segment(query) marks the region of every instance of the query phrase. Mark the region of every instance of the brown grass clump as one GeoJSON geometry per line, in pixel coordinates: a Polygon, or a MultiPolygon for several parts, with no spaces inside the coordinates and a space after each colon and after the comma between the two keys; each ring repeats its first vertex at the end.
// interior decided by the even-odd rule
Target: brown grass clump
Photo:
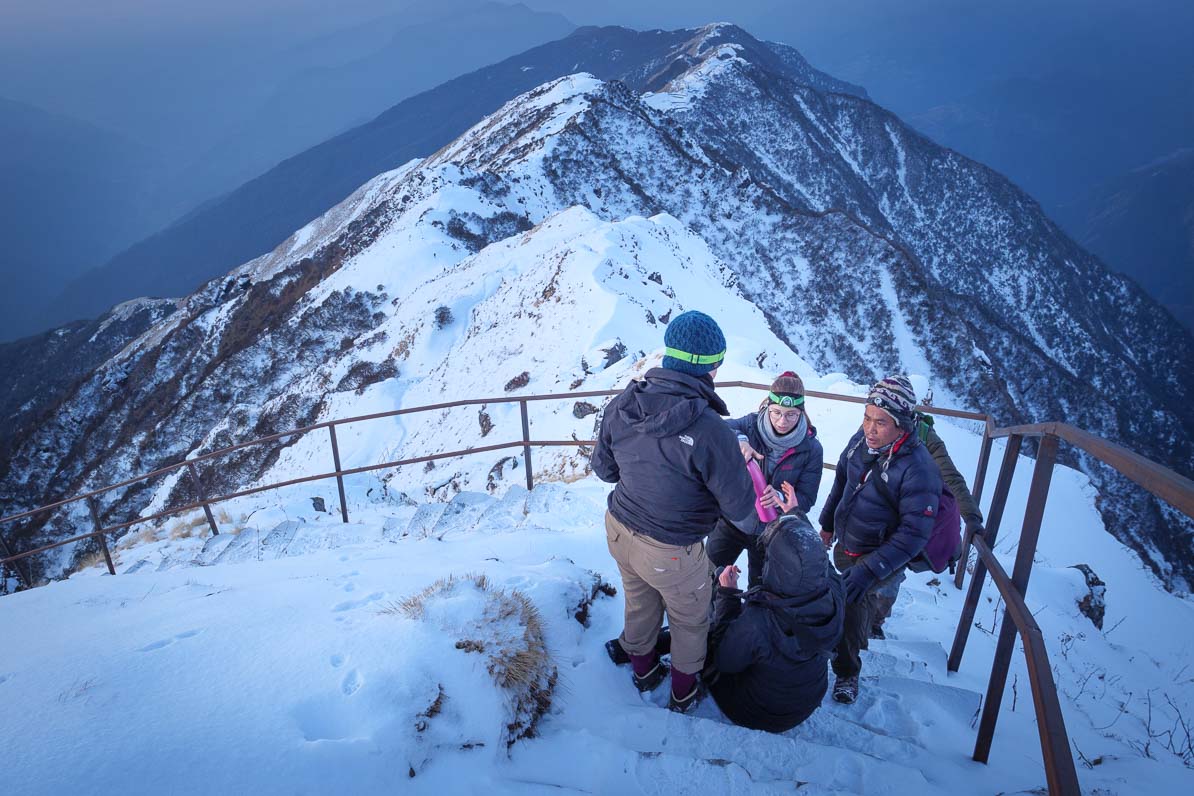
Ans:
{"type": "Polygon", "coordinates": [[[468,654],[479,654],[486,657],[486,669],[496,685],[507,693],[510,711],[504,733],[508,748],[520,739],[534,737],[539,719],[550,709],[558,678],[558,670],[547,646],[542,618],[537,608],[525,594],[515,589],[508,591],[495,587],[485,575],[470,574],[462,576],[449,575],[434,582],[416,594],[384,607],[381,613],[402,616],[418,621],[426,619],[426,608],[429,601],[450,595],[460,588],[474,588],[485,596],[484,606],[478,616],[468,623],[454,647],[468,654]]]}
{"type": "MultiPolygon", "coordinates": [[[[71,571],[74,574],[98,566],[102,566],[106,568],[106,561],[102,549],[97,549],[80,558],[71,571]]],[[[117,555],[113,552],[112,557],[115,566],[118,562],[117,555]]]]}

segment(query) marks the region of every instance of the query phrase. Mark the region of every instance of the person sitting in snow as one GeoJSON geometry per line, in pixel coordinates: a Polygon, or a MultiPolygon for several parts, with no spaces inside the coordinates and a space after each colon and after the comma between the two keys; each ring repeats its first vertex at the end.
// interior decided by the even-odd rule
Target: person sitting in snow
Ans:
{"type": "MultiPolygon", "coordinates": [[[[765,553],[761,585],[743,593],[737,587],[739,569],[731,564],[720,571],[710,638],[710,659],[705,675],[709,692],[722,712],[737,725],[772,732],[785,732],[807,719],[821,703],[828,687],[827,661],[841,638],[844,620],[844,596],[840,577],[830,564],[819,537],[804,512],[793,504],[788,512],[767,525],[759,541],[765,553]]],[[[782,485],[789,502],[794,500],[794,491],[790,483],[782,485]]]]}
{"type": "Polygon", "coordinates": [[[919,555],[930,537],[942,489],[941,472],[916,434],[916,397],[906,376],[886,377],[873,386],[866,400],[862,428],[851,437],[837,464],[834,485],[820,515],[821,535],[826,546],[837,540],[832,559],[843,576],[846,601],[845,628],[832,665],[836,676],[832,698],[843,703],[854,703],[859,693],[860,649],[865,649],[875,610],[875,591],[885,589],[911,559],[919,555]]]}
{"type": "Polygon", "coordinates": [[[655,649],[666,609],[671,631],[671,710],[687,713],[701,697],[699,674],[705,664],[712,574],[703,541],[720,516],[730,517],[739,528],[762,530],[754,507],[755,496],[734,432],[721,420],[729,411],[714,389],[713,377],[726,354],[726,340],[716,321],[701,312],[689,311],[674,318],[666,327],[663,367],[653,368],[611,400],[604,411],[591,465],[600,479],[617,484],[609,496],[605,519],[608,547],[621,573],[625,606],[623,633],[606,647],[616,663],[621,653],[630,658],[633,682],[640,691],[653,690],[668,672],[655,649]]]}
{"type": "MultiPolygon", "coordinates": [[[[768,394],[757,411],[725,422],[737,433],[741,451],[746,461],[757,460],[769,485],[761,500],[764,506],[779,508],[779,488],[785,483],[793,485],[799,506],[807,510],[815,504],[823,470],[823,449],[804,409],[805,398],[803,382],[794,372],[786,371],[774,380],[768,394]]],[[[711,562],[718,567],[734,564],[744,549],[748,551],[748,585],[752,588],[762,582],[763,552],[757,542],[759,537],[745,533],[723,518],[709,536],[707,551],[711,562]]]]}

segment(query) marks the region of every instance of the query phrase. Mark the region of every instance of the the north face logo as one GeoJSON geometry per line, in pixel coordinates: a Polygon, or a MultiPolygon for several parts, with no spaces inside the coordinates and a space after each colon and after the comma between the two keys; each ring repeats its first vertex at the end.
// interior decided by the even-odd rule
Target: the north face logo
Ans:
{"type": "Polygon", "coordinates": [[[692,437],[687,435],[680,435],[679,440],[683,443],[689,446],[694,446],[694,441],[692,437]]]}

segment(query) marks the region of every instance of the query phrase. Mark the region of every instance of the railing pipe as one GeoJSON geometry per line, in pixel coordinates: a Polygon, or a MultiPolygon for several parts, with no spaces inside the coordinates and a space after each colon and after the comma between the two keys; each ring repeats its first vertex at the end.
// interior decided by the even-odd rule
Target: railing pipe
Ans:
{"type": "Polygon", "coordinates": [[[992,438],[989,434],[991,424],[989,419],[984,428],[983,437],[980,450],[977,470],[973,484],[972,495],[977,505],[984,491],[984,485],[989,463],[992,446],[992,438]]]}
{"type": "MultiPolygon", "coordinates": [[[[1039,446],[1011,582],[1015,595],[1022,601],[1026,595],[1058,447],[1058,437],[1048,434],[1039,446]]],[[[1015,622],[1009,620],[1006,607],[1010,600],[1005,596],[1005,615],[1002,621],[988,688],[980,721],[974,756],[975,760],[986,763],[989,759],[990,749],[1005,687],[1017,630],[1015,622]]]]}
{"type": "MultiPolygon", "coordinates": [[[[32,588],[32,580],[28,572],[23,572],[20,566],[19,567],[3,533],[0,533],[0,545],[3,549],[6,562],[12,558],[11,566],[16,575],[18,582],[23,582],[26,588],[32,588]]],[[[4,565],[0,563],[0,568],[4,565]]]]}
{"type": "Polygon", "coordinates": [[[340,457],[336,432],[336,423],[331,423],[328,427],[330,438],[336,479],[337,483],[342,520],[346,525],[349,521],[345,490],[340,457]]]}
{"type": "Polygon", "coordinates": [[[1024,640],[1024,651],[1041,745],[1049,793],[1079,796],[1080,792],[1064,719],[1054,683],[1043,635],[1033,616],[1013,585],[1010,577],[980,536],[975,541],[976,551],[987,566],[993,581],[1001,593],[1006,595],[1007,616],[1011,618],[1024,640]]]}
{"type": "Polygon", "coordinates": [[[533,490],[534,486],[530,443],[529,428],[528,405],[526,400],[519,400],[520,409],[523,445],[524,464],[526,484],[528,491],[533,490]]]}
{"type": "Polygon", "coordinates": [[[104,534],[104,529],[100,519],[97,499],[92,497],[87,500],[90,513],[95,529],[93,536],[98,538],[109,572],[112,576],[116,574],[113,561],[108,548],[104,534]]]}
{"type": "MultiPolygon", "coordinates": [[[[988,514],[984,537],[988,545],[993,548],[995,543],[1017,463],[1023,437],[1016,435],[1008,439],[1003,460],[988,514]]],[[[981,559],[976,561],[973,576],[964,602],[955,637],[947,663],[948,671],[954,672],[958,670],[980,598],[986,572],[985,565],[981,559]]],[[[956,585],[960,586],[965,574],[965,563],[969,558],[961,558],[956,578],[956,585]]]]}
{"type": "Polygon", "coordinates": [[[202,507],[213,536],[219,536],[219,531],[210,504],[206,497],[204,489],[196,466],[193,461],[188,461],[188,468],[195,487],[198,500],[202,507]]]}

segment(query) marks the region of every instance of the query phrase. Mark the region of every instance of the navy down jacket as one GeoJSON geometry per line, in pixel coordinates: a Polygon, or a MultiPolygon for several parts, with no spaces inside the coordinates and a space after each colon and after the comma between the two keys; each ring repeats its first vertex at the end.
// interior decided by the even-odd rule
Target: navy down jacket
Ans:
{"type": "Polygon", "coordinates": [[[940,472],[931,455],[914,434],[906,434],[887,451],[876,454],[870,453],[860,430],[849,441],[838,462],[833,487],[820,516],[821,529],[832,532],[849,554],[875,553],[865,562],[879,580],[888,577],[921,553],[929,537],[936,518],[942,486],[940,472]],[[883,479],[891,500],[882,494],[875,479],[883,479]]]}
{"type": "Polygon", "coordinates": [[[729,411],[715,391],[711,376],[692,376],[671,369],[653,368],[611,400],[604,411],[597,444],[590,460],[594,471],[603,481],[617,483],[607,502],[610,513],[627,527],[667,544],[688,546],[704,539],[721,515],[739,520],[754,518],[754,492],[734,433],[721,418],[729,411]]]}
{"type": "Polygon", "coordinates": [[[737,589],[717,588],[711,637],[710,693],[726,716],[740,726],[781,733],[806,720],[820,704],[828,686],[827,661],[843,633],[844,603],[841,580],[828,561],[821,540],[802,511],[796,510],[769,524],[761,537],[766,556],[762,586],[743,595],[737,589]]]}
{"type": "MultiPolygon", "coordinates": [[[[764,473],[771,485],[782,495],[782,483],[791,483],[796,491],[799,507],[807,511],[815,505],[821,481],[824,461],[823,447],[816,436],[816,429],[809,423],[805,438],[781,454],[778,463],[768,472],[765,466],[764,473]]],[[[752,448],[766,456],[769,448],[758,429],[759,411],[726,422],[735,432],[746,436],[752,448]]]]}

